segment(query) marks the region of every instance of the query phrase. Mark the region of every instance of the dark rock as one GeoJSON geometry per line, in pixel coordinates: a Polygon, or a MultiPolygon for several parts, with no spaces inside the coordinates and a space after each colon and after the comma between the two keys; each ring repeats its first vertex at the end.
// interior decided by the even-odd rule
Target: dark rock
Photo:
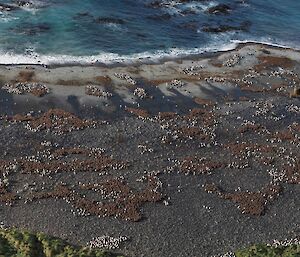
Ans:
{"type": "Polygon", "coordinates": [[[263,49],[260,51],[264,53],[264,54],[268,54],[268,56],[271,52],[269,50],[263,49]]]}
{"type": "Polygon", "coordinates": [[[79,13],[78,13],[74,16],[73,17],[74,20],[82,20],[86,19],[91,20],[93,19],[93,16],[88,12],[81,12],[79,13]]]}
{"type": "Polygon", "coordinates": [[[8,11],[6,12],[17,10],[18,8],[17,6],[11,5],[0,3],[0,11],[8,11]]]}
{"type": "Polygon", "coordinates": [[[229,11],[233,10],[228,5],[224,4],[219,4],[219,5],[212,7],[207,10],[207,13],[212,14],[220,15],[221,14],[229,14],[229,11]]]}
{"type": "Polygon", "coordinates": [[[245,31],[249,31],[250,27],[251,27],[252,23],[251,21],[246,21],[242,22],[240,26],[241,30],[245,31]]]}
{"type": "Polygon", "coordinates": [[[29,1],[21,0],[15,0],[14,2],[17,6],[22,7],[32,7],[33,5],[33,3],[29,1]]]}
{"type": "Polygon", "coordinates": [[[32,36],[43,33],[47,32],[52,28],[47,24],[36,24],[38,25],[30,24],[26,24],[22,26],[24,27],[18,27],[12,30],[13,31],[16,33],[21,34],[27,35],[28,36],[32,36]]]}
{"type": "Polygon", "coordinates": [[[178,3],[184,3],[199,2],[208,2],[211,0],[177,0],[178,3]]]}
{"type": "Polygon", "coordinates": [[[188,9],[184,10],[180,13],[183,15],[195,15],[196,13],[196,11],[191,9],[188,9]]]}
{"type": "MultiPolygon", "coordinates": [[[[166,7],[170,6],[171,2],[170,4],[171,1],[164,1],[156,0],[154,1],[153,1],[148,4],[145,5],[148,7],[157,9],[159,8],[166,7]]],[[[193,2],[206,2],[210,0],[178,0],[174,2],[181,4],[193,2]]]]}
{"type": "Polygon", "coordinates": [[[148,19],[157,20],[161,21],[164,20],[168,20],[172,18],[172,15],[171,15],[167,13],[160,15],[155,15],[147,16],[148,19]]]}
{"type": "Polygon", "coordinates": [[[96,18],[95,21],[96,23],[103,24],[110,24],[108,23],[118,24],[120,25],[125,24],[125,21],[121,19],[117,18],[107,17],[98,17],[100,18],[96,18]]]}
{"type": "Polygon", "coordinates": [[[164,4],[160,1],[154,1],[146,5],[147,7],[156,8],[161,8],[164,4]]]}
{"type": "Polygon", "coordinates": [[[83,17],[90,16],[92,15],[88,12],[81,12],[79,13],[78,13],[75,15],[83,17]]]}
{"type": "Polygon", "coordinates": [[[140,38],[146,38],[148,37],[144,34],[140,33],[136,33],[136,36],[140,38]]]}
{"type": "Polygon", "coordinates": [[[178,26],[181,28],[190,30],[197,31],[198,29],[198,23],[194,22],[187,22],[189,23],[184,23],[178,26]]]}
{"type": "Polygon", "coordinates": [[[47,7],[49,5],[48,1],[42,1],[26,0],[12,0],[14,4],[14,6],[21,8],[25,8],[38,9],[47,7]]]}
{"type": "Polygon", "coordinates": [[[225,25],[219,25],[221,26],[213,27],[206,26],[202,28],[202,31],[210,33],[219,33],[231,31],[238,30],[237,27],[225,25]]]}
{"type": "Polygon", "coordinates": [[[210,27],[212,26],[207,26],[207,25],[202,28],[202,31],[210,33],[218,33],[234,31],[248,31],[250,26],[251,26],[251,22],[247,21],[240,24],[242,25],[239,26],[222,25],[218,26],[210,27]]]}

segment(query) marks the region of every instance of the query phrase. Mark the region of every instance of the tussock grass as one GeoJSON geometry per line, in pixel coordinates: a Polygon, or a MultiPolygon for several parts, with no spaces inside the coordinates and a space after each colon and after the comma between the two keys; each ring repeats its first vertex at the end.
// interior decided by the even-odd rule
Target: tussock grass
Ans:
{"type": "Polygon", "coordinates": [[[285,245],[279,246],[271,246],[263,244],[258,244],[247,248],[241,249],[243,250],[239,250],[234,254],[238,257],[295,257],[300,256],[300,245],[293,245],[283,246],[285,245]]]}
{"type": "Polygon", "coordinates": [[[0,256],[7,257],[74,257],[113,257],[114,255],[110,253],[97,249],[92,249],[85,247],[74,246],[58,238],[51,237],[41,233],[34,234],[26,231],[21,231],[14,229],[8,230],[0,229],[0,256]]]}

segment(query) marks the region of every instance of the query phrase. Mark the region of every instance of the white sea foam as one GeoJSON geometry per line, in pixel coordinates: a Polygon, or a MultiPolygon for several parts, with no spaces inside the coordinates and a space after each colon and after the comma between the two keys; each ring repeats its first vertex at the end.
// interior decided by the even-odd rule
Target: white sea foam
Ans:
{"type": "Polygon", "coordinates": [[[237,44],[252,43],[257,44],[261,44],[278,47],[281,48],[288,48],[296,50],[300,50],[299,45],[295,44],[294,44],[290,42],[288,44],[284,42],[275,42],[270,39],[264,38],[260,39],[262,40],[255,40],[251,39],[247,40],[230,40],[234,43],[237,44]]]}
{"type": "Polygon", "coordinates": [[[218,3],[214,1],[210,1],[212,2],[204,3],[197,3],[197,2],[195,3],[187,4],[187,6],[191,6],[190,5],[197,8],[197,7],[201,9],[202,11],[206,11],[210,8],[217,5],[218,3]]]}
{"type": "Polygon", "coordinates": [[[18,20],[20,18],[9,16],[4,16],[0,15],[0,22],[7,23],[8,23],[14,20],[18,20]]]}
{"type": "Polygon", "coordinates": [[[188,57],[188,56],[211,52],[224,51],[233,49],[237,46],[234,42],[229,44],[221,45],[217,46],[209,45],[205,47],[200,48],[186,49],[172,48],[168,50],[164,51],[163,50],[152,52],[146,52],[129,55],[122,55],[111,53],[100,53],[99,55],[87,56],[56,55],[40,55],[34,52],[31,52],[27,54],[22,54],[6,53],[0,52],[0,64],[4,65],[15,64],[30,64],[53,65],[80,65],[103,64],[117,64],[115,63],[127,64],[141,62],[143,63],[159,61],[163,59],[174,59],[182,57],[188,57]]]}
{"type": "Polygon", "coordinates": [[[210,53],[233,50],[241,43],[260,43],[280,47],[287,47],[295,49],[296,48],[283,44],[277,44],[266,40],[262,41],[248,40],[232,40],[228,43],[224,44],[212,43],[200,48],[187,49],[173,48],[165,51],[161,50],[153,52],[145,52],[128,55],[121,55],[113,53],[101,53],[97,55],[87,56],[57,55],[42,55],[38,54],[33,51],[28,51],[28,54],[24,54],[4,53],[0,51],[0,65],[6,65],[29,64],[33,65],[37,64],[44,65],[83,65],[104,64],[108,65],[117,64],[123,64],[144,63],[157,62],[161,60],[169,60],[198,55],[206,53],[210,53]]]}
{"type": "Polygon", "coordinates": [[[123,33],[127,32],[128,30],[128,29],[124,27],[119,24],[113,23],[106,23],[108,24],[104,24],[104,26],[113,31],[117,31],[123,33]]]}
{"type": "Polygon", "coordinates": [[[207,3],[195,2],[189,2],[185,3],[176,1],[170,1],[165,3],[167,4],[163,7],[169,14],[174,15],[182,15],[181,11],[182,12],[184,10],[189,9],[196,12],[196,13],[200,13],[205,11],[214,6],[218,4],[217,2],[213,1],[207,3]]]}
{"type": "Polygon", "coordinates": [[[28,0],[26,3],[26,4],[19,6],[15,4],[15,6],[16,6],[23,10],[32,14],[32,15],[36,15],[41,9],[49,5],[49,3],[45,3],[44,1],[36,0],[28,0]]]}
{"type": "Polygon", "coordinates": [[[18,20],[20,18],[16,17],[15,17],[11,15],[6,12],[1,12],[0,10],[0,22],[8,23],[9,22],[14,20],[18,20]]]}

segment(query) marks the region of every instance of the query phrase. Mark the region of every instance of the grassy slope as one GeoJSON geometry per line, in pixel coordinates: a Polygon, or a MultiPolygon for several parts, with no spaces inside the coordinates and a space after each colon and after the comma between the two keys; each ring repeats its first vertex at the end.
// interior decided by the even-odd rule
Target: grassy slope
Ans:
{"type": "Polygon", "coordinates": [[[277,247],[267,246],[263,244],[257,244],[259,245],[251,246],[251,247],[240,250],[235,253],[237,257],[300,257],[300,245],[296,245],[286,246],[277,247]]]}
{"type": "Polygon", "coordinates": [[[51,237],[41,233],[34,234],[27,232],[20,231],[13,229],[11,230],[0,230],[0,256],[3,257],[56,257],[112,257],[113,255],[107,252],[100,250],[92,250],[86,247],[78,247],[71,245],[60,239],[51,237]]]}
{"type": "MultiPolygon", "coordinates": [[[[71,245],[60,239],[48,236],[41,233],[34,234],[24,231],[14,230],[16,229],[8,230],[4,230],[0,229],[0,257],[73,257],[113,257],[113,254],[99,250],[92,250],[86,247],[79,247],[71,245]]],[[[259,244],[251,247],[236,251],[236,257],[300,257],[300,245],[296,245],[276,247],[267,246],[263,244],[259,244]]]]}

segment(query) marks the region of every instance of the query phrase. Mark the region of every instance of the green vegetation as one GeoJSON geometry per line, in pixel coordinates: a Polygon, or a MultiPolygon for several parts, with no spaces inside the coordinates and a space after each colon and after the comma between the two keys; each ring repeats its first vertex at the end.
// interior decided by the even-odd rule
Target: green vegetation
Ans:
{"type": "MultiPolygon", "coordinates": [[[[5,230],[0,228],[0,257],[118,257],[114,254],[97,249],[91,249],[87,247],[80,247],[71,245],[61,239],[48,236],[42,233],[33,234],[26,231],[20,231],[15,229],[5,230]]],[[[286,246],[268,246],[264,244],[260,244],[239,250],[235,252],[236,257],[300,257],[300,245],[298,244],[286,246]]]]}
{"type": "Polygon", "coordinates": [[[300,245],[280,246],[275,247],[273,246],[268,246],[264,244],[259,244],[238,251],[234,254],[238,257],[300,257],[300,245]]]}
{"type": "Polygon", "coordinates": [[[79,247],[71,245],[60,239],[48,236],[44,234],[40,233],[34,234],[24,231],[20,231],[15,229],[7,230],[0,229],[0,257],[113,257],[114,255],[110,253],[100,250],[96,249],[90,249],[87,247],[79,247]]]}

